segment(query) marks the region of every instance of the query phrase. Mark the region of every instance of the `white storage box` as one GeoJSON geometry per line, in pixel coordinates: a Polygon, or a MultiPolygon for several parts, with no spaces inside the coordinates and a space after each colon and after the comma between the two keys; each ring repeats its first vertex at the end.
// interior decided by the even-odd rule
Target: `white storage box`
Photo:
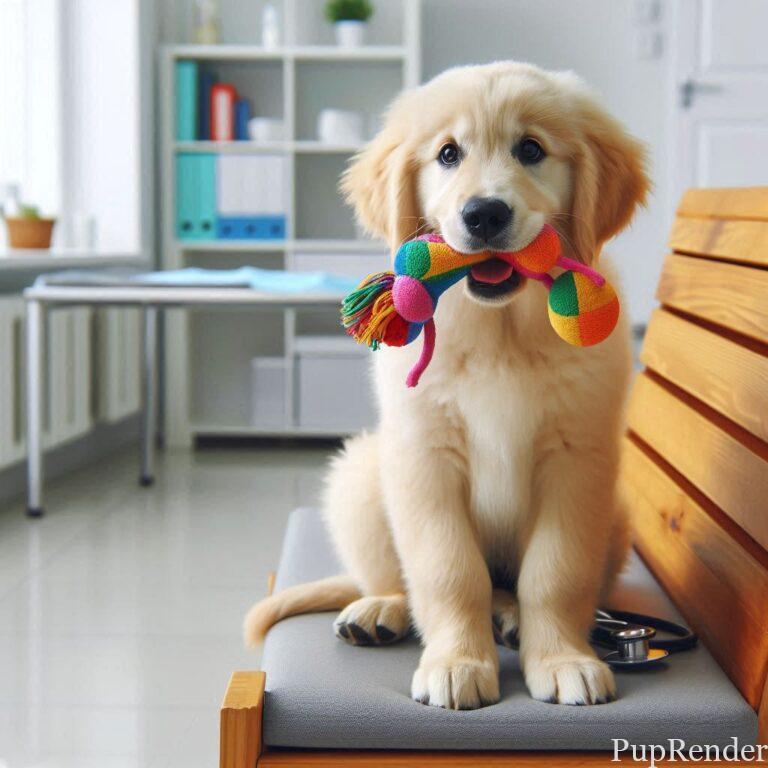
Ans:
{"type": "Polygon", "coordinates": [[[251,417],[252,425],[256,427],[282,429],[290,425],[290,415],[287,398],[288,378],[287,362],[285,358],[279,357],[256,357],[251,360],[251,417]]]}
{"type": "Polygon", "coordinates": [[[370,349],[358,346],[351,338],[340,336],[305,336],[296,338],[296,359],[299,426],[303,428],[352,432],[375,425],[375,409],[370,381],[370,349]]]}

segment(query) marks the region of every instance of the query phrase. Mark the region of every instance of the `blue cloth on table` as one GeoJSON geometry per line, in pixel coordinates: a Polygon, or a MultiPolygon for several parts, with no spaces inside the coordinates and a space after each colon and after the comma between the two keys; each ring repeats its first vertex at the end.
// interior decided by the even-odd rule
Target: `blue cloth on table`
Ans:
{"type": "Polygon", "coordinates": [[[80,286],[132,286],[177,287],[189,288],[198,287],[246,287],[258,291],[274,293],[345,293],[354,289],[358,282],[354,279],[322,271],[302,272],[263,269],[252,267],[242,267],[237,269],[225,270],[196,268],[151,272],[139,272],[128,270],[70,270],[39,276],[35,285],[80,286]]]}

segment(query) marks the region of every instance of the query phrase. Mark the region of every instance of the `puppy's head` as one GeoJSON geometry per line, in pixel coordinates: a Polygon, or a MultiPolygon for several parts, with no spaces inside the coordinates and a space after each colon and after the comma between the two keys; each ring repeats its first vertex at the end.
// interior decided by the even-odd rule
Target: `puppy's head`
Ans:
{"type": "MultiPolygon", "coordinates": [[[[583,84],[572,73],[549,73],[529,65],[510,62],[448,70],[423,86],[404,93],[391,106],[381,133],[355,158],[342,179],[342,189],[355,208],[359,221],[373,234],[387,240],[394,252],[402,242],[424,232],[439,232],[452,247],[463,252],[517,250],[529,243],[548,220],[561,234],[566,252],[589,264],[597,257],[603,243],[628,224],[637,205],[643,202],[649,185],[644,168],[644,148],[601,108],[583,84]]],[[[491,260],[472,270],[466,288],[479,301],[503,302],[513,295],[525,280],[502,260],[491,260]]]]}

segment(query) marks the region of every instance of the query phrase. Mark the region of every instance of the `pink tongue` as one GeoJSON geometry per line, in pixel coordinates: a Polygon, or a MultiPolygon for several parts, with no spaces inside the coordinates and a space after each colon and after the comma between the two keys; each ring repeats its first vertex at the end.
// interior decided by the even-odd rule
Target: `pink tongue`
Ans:
{"type": "Polygon", "coordinates": [[[497,284],[509,278],[514,271],[514,267],[508,263],[500,259],[493,258],[482,262],[472,267],[471,272],[474,279],[480,282],[491,284],[497,284]]]}

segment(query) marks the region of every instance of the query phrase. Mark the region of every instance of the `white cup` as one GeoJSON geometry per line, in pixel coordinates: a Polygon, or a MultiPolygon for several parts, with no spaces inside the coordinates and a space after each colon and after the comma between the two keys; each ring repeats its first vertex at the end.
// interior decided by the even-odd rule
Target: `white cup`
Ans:
{"type": "Polygon", "coordinates": [[[318,118],[317,136],[321,142],[336,144],[360,144],[363,140],[363,115],[357,112],[352,111],[328,108],[321,111],[318,118]]]}
{"type": "Polygon", "coordinates": [[[252,117],[248,123],[248,131],[251,141],[262,142],[279,141],[284,138],[284,124],[282,120],[277,118],[259,117],[252,117]]]}

